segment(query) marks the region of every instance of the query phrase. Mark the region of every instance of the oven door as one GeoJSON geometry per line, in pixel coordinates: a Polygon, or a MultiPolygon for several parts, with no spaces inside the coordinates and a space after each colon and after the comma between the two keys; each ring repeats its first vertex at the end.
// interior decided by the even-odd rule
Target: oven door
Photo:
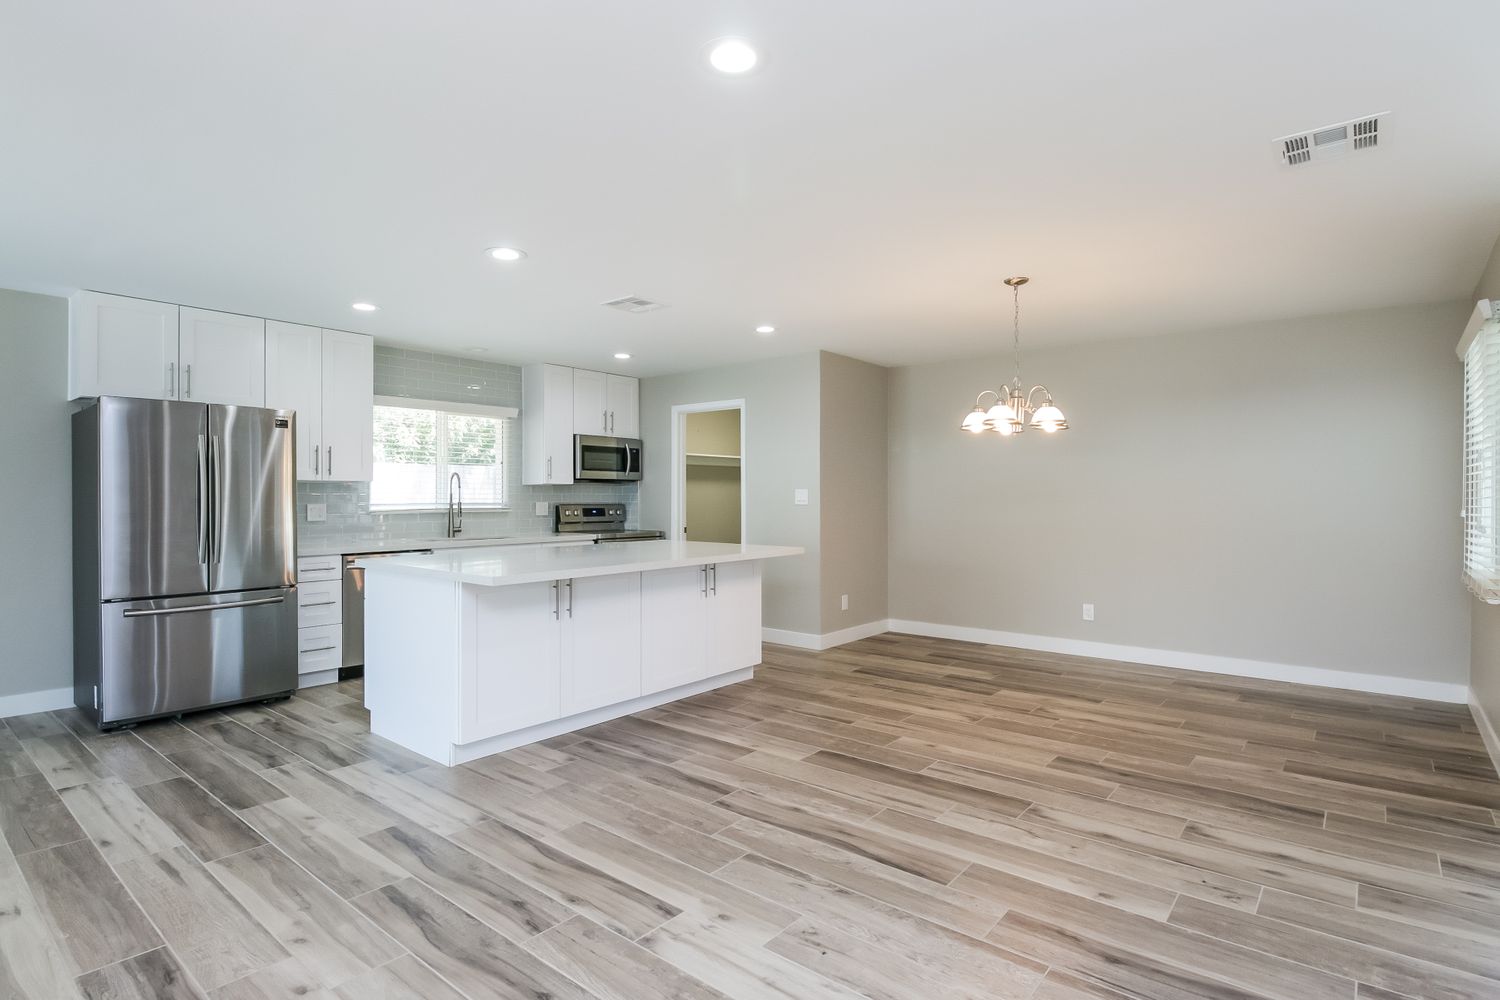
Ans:
{"type": "Polygon", "coordinates": [[[586,435],[575,435],[574,478],[580,481],[631,481],[640,480],[642,476],[642,446],[640,440],[586,435]]]}

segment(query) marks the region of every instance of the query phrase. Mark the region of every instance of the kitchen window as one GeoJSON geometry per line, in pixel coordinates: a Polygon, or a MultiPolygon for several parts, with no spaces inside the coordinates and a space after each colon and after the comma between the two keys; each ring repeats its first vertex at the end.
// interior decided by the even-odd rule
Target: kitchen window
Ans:
{"type": "Polygon", "coordinates": [[[1487,302],[1481,302],[1459,348],[1464,361],[1463,533],[1463,574],[1466,585],[1476,596],[1490,603],[1500,603],[1500,319],[1493,318],[1487,302]]]}
{"type": "Polygon", "coordinates": [[[371,510],[446,509],[450,474],[459,474],[465,508],[504,508],[506,501],[504,456],[508,422],[518,412],[512,408],[377,396],[374,409],[374,472],[370,488],[371,510]]]}

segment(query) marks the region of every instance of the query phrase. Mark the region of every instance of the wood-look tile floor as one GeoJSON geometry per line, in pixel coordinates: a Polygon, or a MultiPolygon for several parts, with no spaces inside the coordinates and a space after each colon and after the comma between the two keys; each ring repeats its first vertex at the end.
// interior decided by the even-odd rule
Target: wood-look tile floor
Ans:
{"type": "Polygon", "coordinates": [[[10,718],[0,730],[0,996],[34,998],[320,997],[324,1000],[612,998],[918,998],[1395,1000],[1399,998],[1500,998],[1500,787],[1466,708],[888,635],[816,655],[770,646],[756,680],[450,770],[429,764],[369,734],[358,681],[307,691],[292,700],[98,735],[69,712],[10,718]]]}

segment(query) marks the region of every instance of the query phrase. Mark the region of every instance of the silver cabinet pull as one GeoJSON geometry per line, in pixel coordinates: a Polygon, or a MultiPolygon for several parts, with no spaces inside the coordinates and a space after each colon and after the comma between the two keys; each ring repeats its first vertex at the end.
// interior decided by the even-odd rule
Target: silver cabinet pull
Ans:
{"type": "Polygon", "coordinates": [[[609,427],[609,417],[607,409],[601,411],[601,433],[608,433],[609,427]]]}
{"type": "Polygon", "coordinates": [[[568,600],[567,607],[568,618],[573,618],[573,579],[566,580],[568,600]]]}
{"type": "Polygon", "coordinates": [[[559,585],[559,581],[553,581],[551,585],[553,591],[554,601],[554,610],[553,608],[554,619],[560,619],[560,606],[559,585]]]}
{"type": "Polygon", "coordinates": [[[307,603],[299,605],[301,607],[306,608],[326,606],[331,606],[339,602],[330,600],[331,601],[315,602],[307,603]]]}
{"type": "Polygon", "coordinates": [[[552,470],[553,460],[551,456],[548,456],[546,464],[546,479],[550,482],[552,478],[552,470]]]}
{"type": "Polygon", "coordinates": [[[327,446],[327,473],[330,478],[333,476],[332,446],[327,446]]]}
{"type": "Polygon", "coordinates": [[[717,594],[717,564],[711,564],[708,568],[712,574],[711,593],[716,596],[717,594]]]}
{"type": "Polygon", "coordinates": [[[219,603],[194,605],[176,608],[128,610],[122,613],[124,618],[168,615],[242,608],[281,603],[285,600],[283,596],[219,603]]]}
{"type": "Polygon", "coordinates": [[[614,434],[615,416],[613,411],[610,411],[609,416],[609,433],[614,434]]]}
{"type": "Polygon", "coordinates": [[[338,647],[332,645],[328,645],[326,646],[316,647],[308,649],[303,649],[299,650],[299,654],[304,653],[309,653],[332,650],[338,647]]]}
{"type": "Polygon", "coordinates": [[[166,398],[173,400],[176,396],[175,381],[175,362],[168,362],[166,368],[166,398]]]}
{"type": "Polygon", "coordinates": [[[321,475],[321,448],[314,445],[315,471],[314,469],[315,475],[321,475]]]}
{"type": "Polygon", "coordinates": [[[706,598],[708,595],[708,585],[707,581],[708,573],[708,569],[707,565],[700,566],[701,582],[701,590],[702,596],[706,598]]]}
{"type": "Polygon", "coordinates": [[[190,363],[185,366],[184,375],[184,399],[192,399],[191,388],[191,382],[192,364],[190,363]]]}

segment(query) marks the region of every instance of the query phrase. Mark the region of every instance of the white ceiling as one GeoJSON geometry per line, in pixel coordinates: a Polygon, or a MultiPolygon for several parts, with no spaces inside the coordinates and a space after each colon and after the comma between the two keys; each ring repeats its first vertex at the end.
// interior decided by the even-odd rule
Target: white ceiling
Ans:
{"type": "Polygon", "coordinates": [[[1491,43],[1500,35],[1500,3],[1473,2],[976,2],[972,0],[640,0],[245,3],[0,0],[0,285],[49,290],[82,286],[372,333],[383,342],[654,373],[822,348],[892,365],[988,352],[1009,332],[1008,273],[1031,274],[1022,305],[1027,344],[1134,335],[1468,295],[1500,226],[1500,78],[1491,43]],[[1388,146],[1331,164],[1281,168],[1269,141],[1278,135],[1378,111],[1390,111],[1388,146]],[[704,43],[729,33],[753,39],[764,59],[757,73],[728,79],[705,68],[704,43]],[[603,309],[598,303],[632,293],[671,304],[644,316],[603,309]],[[502,267],[481,254],[496,243],[526,248],[529,260],[502,267]],[[382,306],[369,317],[348,310],[357,299],[382,306]]]}

